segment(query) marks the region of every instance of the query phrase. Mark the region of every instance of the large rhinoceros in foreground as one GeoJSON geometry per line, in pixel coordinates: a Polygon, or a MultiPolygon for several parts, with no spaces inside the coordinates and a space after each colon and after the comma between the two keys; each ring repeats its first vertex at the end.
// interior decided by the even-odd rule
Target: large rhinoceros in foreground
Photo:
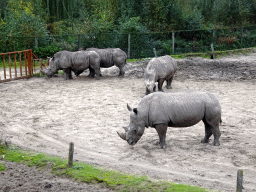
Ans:
{"type": "MultiPolygon", "coordinates": [[[[94,51],[98,53],[101,59],[100,62],[100,67],[104,68],[108,68],[114,66],[114,65],[120,69],[119,76],[120,77],[124,77],[124,73],[125,74],[124,68],[126,64],[127,57],[126,53],[119,48],[109,48],[103,49],[93,48],[89,48],[84,51],[94,51]]],[[[90,70],[90,75],[93,75],[94,71],[92,70],[90,70]]]]}
{"type": "Polygon", "coordinates": [[[184,91],[168,93],[157,92],[150,94],[146,96],[142,99],[138,105],[138,107],[133,109],[127,104],[127,107],[130,112],[130,123],[128,127],[124,127],[126,133],[119,133],[117,132],[120,137],[125,140],[131,145],[135,145],[144,133],[145,127],[154,127],[159,135],[159,141],[156,143],[160,145],[160,148],[166,148],[167,146],[165,141],[166,135],[167,127],[187,127],[192,126],[196,124],[202,120],[205,126],[205,137],[200,141],[203,143],[208,143],[211,136],[213,133],[214,137],[213,145],[220,145],[219,138],[221,134],[219,128],[221,121],[221,107],[219,102],[214,95],[208,92],[195,91],[189,90],[184,91]]]}
{"type": "Polygon", "coordinates": [[[177,63],[175,59],[174,59],[170,56],[166,55],[166,56],[152,58],[149,62],[145,70],[144,82],[146,86],[146,94],[148,94],[156,91],[156,87],[155,82],[158,82],[158,91],[163,91],[162,86],[165,80],[166,80],[167,84],[166,88],[169,89],[173,88],[171,86],[171,85],[173,78],[174,75],[177,69],[177,63]]]}
{"type": "Polygon", "coordinates": [[[100,56],[94,51],[90,51],[86,52],[82,51],[72,52],[68,51],[64,50],[66,51],[62,51],[55,53],[53,57],[49,59],[49,66],[44,70],[41,71],[46,74],[48,77],[52,77],[52,75],[57,74],[59,70],[63,70],[65,74],[65,79],[72,79],[72,75],[71,72],[72,70],[75,74],[77,76],[83,72],[85,70],[89,68],[89,69],[94,71],[95,78],[99,78],[100,74],[100,56]]]}

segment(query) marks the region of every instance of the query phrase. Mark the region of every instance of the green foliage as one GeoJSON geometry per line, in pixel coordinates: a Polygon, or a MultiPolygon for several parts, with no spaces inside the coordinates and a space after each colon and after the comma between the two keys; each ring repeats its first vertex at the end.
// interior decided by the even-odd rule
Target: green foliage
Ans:
{"type": "Polygon", "coordinates": [[[15,50],[19,50],[31,48],[33,47],[34,41],[31,37],[47,36],[48,35],[45,24],[43,19],[33,13],[34,7],[31,2],[27,1],[19,1],[9,0],[8,6],[6,9],[5,19],[0,20],[0,32],[1,30],[0,41],[1,46],[0,48],[1,52],[9,52],[15,50]]]}
{"type": "Polygon", "coordinates": [[[76,17],[78,17],[78,12],[79,8],[81,5],[80,1],[76,0],[71,1],[69,0],[49,0],[43,1],[41,0],[43,8],[47,11],[49,19],[48,19],[50,23],[66,19],[72,19],[76,17]]]}
{"type": "MultiPolygon", "coordinates": [[[[149,32],[146,27],[142,25],[140,21],[140,17],[133,17],[125,21],[120,21],[119,28],[119,33],[122,34],[130,34],[130,48],[134,51],[131,53],[132,57],[141,58],[146,57],[147,53],[143,51],[144,49],[146,52],[145,48],[150,48],[152,53],[152,51],[151,46],[153,49],[154,44],[154,40],[149,32]]],[[[126,36],[122,36],[121,42],[125,43],[120,45],[123,47],[127,46],[128,42],[128,35],[124,35],[126,36]]]]}
{"type": "Polygon", "coordinates": [[[146,3],[146,7],[147,11],[144,12],[148,14],[145,14],[141,17],[150,30],[155,32],[166,31],[170,31],[174,29],[180,29],[180,25],[182,21],[182,8],[180,4],[179,4],[177,0],[154,0],[156,1],[146,3]]]}
{"type": "Polygon", "coordinates": [[[38,58],[44,58],[51,57],[57,52],[62,50],[62,49],[54,45],[50,45],[46,47],[43,47],[35,48],[34,47],[33,52],[38,58]]]}
{"type": "Polygon", "coordinates": [[[141,33],[145,33],[149,32],[145,26],[143,26],[143,25],[140,21],[140,17],[132,17],[127,20],[121,20],[119,24],[119,32],[121,33],[132,34],[141,33]]]}
{"type": "Polygon", "coordinates": [[[190,30],[203,29],[204,18],[203,17],[201,11],[194,7],[194,9],[185,9],[183,10],[182,19],[182,25],[184,30],[190,30]]]}
{"type": "Polygon", "coordinates": [[[175,51],[180,53],[189,52],[208,51],[210,44],[214,43],[215,50],[234,49],[253,46],[256,44],[255,29],[245,29],[242,34],[234,30],[235,34],[229,33],[225,35],[222,33],[212,36],[206,29],[212,29],[216,30],[224,28],[245,25],[256,23],[256,0],[198,0],[77,0],[73,1],[63,0],[1,0],[0,16],[0,52],[7,52],[32,48],[41,57],[51,55],[56,51],[64,49],[74,51],[81,47],[97,47],[101,48],[112,47],[119,47],[127,52],[128,46],[128,34],[130,34],[131,56],[139,58],[153,56],[153,48],[157,48],[157,54],[160,55],[172,53],[171,36],[171,32],[175,32],[175,51]],[[231,43],[227,40],[219,43],[224,38],[236,38],[237,40],[231,43]],[[179,32],[182,30],[188,30],[191,32],[179,32]],[[204,31],[194,31],[196,30],[206,30],[204,31]]]}
{"type": "Polygon", "coordinates": [[[5,16],[6,9],[8,0],[1,0],[0,3],[0,19],[4,18],[5,16]]]}
{"type": "Polygon", "coordinates": [[[9,3],[7,11],[8,11],[4,20],[4,30],[5,30],[3,35],[13,36],[18,37],[22,37],[26,36],[31,37],[42,36],[47,35],[46,25],[40,17],[35,15],[32,11],[34,7],[33,6],[30,2],[25,3],[21,4],[16,1],[12,0],[10,0],[9,3]]]}

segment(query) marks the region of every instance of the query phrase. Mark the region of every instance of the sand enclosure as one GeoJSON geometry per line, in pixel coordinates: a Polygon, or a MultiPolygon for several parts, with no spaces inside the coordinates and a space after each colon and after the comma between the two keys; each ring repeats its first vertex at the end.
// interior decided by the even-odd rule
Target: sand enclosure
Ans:
{"type": "MultiPolygon", "coordinates": [[[[129,113],[126,107],[127,102],[135,108],[146,91],[143,82],[143,62],[138,67],[138,63],[128,64],[125,78],[121,79],[115,76],[118,72],[118,68],[102,69],[103,76],[99,81],[85,77],[87,72],[66,82],[61,76],[50,78],[31,78],[27,80],[19,80],[0,84],[0,135],[16,145],[42,152],[67,158],[69,142],[75,142],[75,159],[104,167],[131,173],[146,175],[154,179],[163,179],[175,182],[201,186],[216,190],[227,191],[235,191],[237,169],[244,169],[244,191],[256,191],[256,86],[255,75],[256,67],[255,63],[256,57],[254,56],[219,59],[219,65],[213,64],[211,60],[199,59],[187,59],[179,62],[179,70],[173,79],[173,90],[188,89],[204,90],[211,91],[219,99],[222,106],[222,118],[220,146],[212,146],[208,144],[201,144],[200,140],[204,137],[204,126],[202,122],[192,127],[186,128],[167,128],[167,149],[159,149],[153,143],[159,138],[154,128],[147,128],[140,141],[134,146],[130,146],[118,137],[116,131],[123,131],[121,127],[129,124],[129,113]]],[[[173,91],[164,89],[166,93],[173,91]]]]}

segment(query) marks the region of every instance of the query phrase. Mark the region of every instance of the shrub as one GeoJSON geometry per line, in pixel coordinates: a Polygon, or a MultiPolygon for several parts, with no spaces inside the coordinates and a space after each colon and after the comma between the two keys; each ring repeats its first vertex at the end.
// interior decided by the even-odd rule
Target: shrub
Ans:
{"type": "Polygon", "coordinates": [[[62,49],[53,45],[48,45],[50,46],[44,47],[35,48],[34,47],[33,52],[38,58],[44,58],[44,59],[48,57],[52,57],[55,53],[62,50],[62,49]]]}

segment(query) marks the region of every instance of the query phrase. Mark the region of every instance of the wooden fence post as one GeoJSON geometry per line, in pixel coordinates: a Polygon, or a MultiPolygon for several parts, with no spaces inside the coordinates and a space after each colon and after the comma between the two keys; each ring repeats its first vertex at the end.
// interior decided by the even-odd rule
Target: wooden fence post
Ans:
{"type": "Polygon", "coordinates": [[[236,192],[242,192],[243,186],[243,170],[239,169],[237,172],[237,179],[236,192]]]}
{"type": "Polygon", "coordinates": [[[157,57],[156,50],[154,47],[153,50],[155,57],[157,57]]]}
{"type": "Polygon", "coordinates": [[[128,59],[130,59],[130,34],[128,34],[128,59]]]}
{"type": "Polygon", "coordinates": [[[175,40],[174,32],[172,32],[172,55],[174,55],[174,52],[175,40]]]}
{"type": "Polygon", "coordinates": [[[215,58],[214,53],[214,47],[212,42],[211,44],[211,51],[212,51],[211,55],[211,59],[214,59],[215,58]]]}
{"type": "Polygon", "coordinates": [[[12,79],[11,68],[11,59],[10,54],[8,54],[9,62],[9,75],[10,79],[12,79]]]}
{"type": "Polygon", "coordinates": [[[42,71],[42,59],[40,57],[39,61],[40,69],[40,76],[42,76],[43,75],[41,69],[42,71]]]}
{"type": "Polygon", "coordinates": [[[4,80],[6,80],[6,73],[5,60],[5,55],[3,55],[3,64],[4,76],[4,80]]]}
{"type": "Polygon", "coordinates": [[[30,76],[32,76],[33,72],[33,68],[32,55],[32,49],[30,49],[27,54],[28,64],[28,71],[30,76]]]}
{"type": "Polygon", "coordinates": [[[74,147],[74,143],[72,142],[70,142],[69,149],[68,165],[70,167],[74,166],[73,165],[73,159],[74,147]]]}

